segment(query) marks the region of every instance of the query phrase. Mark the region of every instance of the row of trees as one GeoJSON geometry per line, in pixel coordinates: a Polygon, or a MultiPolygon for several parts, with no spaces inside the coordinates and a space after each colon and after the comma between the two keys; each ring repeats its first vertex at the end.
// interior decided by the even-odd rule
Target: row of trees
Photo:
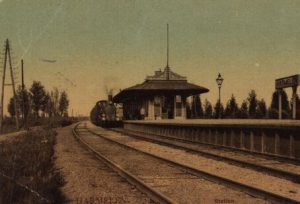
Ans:
{"type": "MultiPolygon", "coordinates": [[[[218,101],[213,107],[211,103],[206,99],[203,106],[199,95],[193,96],[191,101],[187,103],[187,118],[218,118],[219,116],[222,118],[249,118],[253,119],[256,118],[260,119],[265,118],[278,118],[278,91],[275,91],[272,96],[272,101],[270,106],[268,109],[264,100],[265,99],[257,99],[257,95],[255,91],[251,90],[248,95],[248,98],[242,102],[243,103],[239,106],[233,94],[226,104],[226,107],[224,108],[223,104],[218,101]]],[[[282,90],[282,102],[283,118],[291,118],[292,112],[292,103],[288,99],[286,92],[282,90]]],[[[296,106],[298,107],[297,114],[297,118],[300,118],[300,101],[297,95],[297,102],[296,106]]]]}
{"type": "MultiPolygon", "coordinates": [[[[64,116],[68,116],[68,111],[69,101],[67,93],[64,91],[60,91],[56,88],[50,91],[46,91],[44,86],[38,81],[33,81],[33,82],[29,90],[26,89],[22,90],[21,86],[19,86],[16,92],[17,102],[18,100],[18,113],[20,114],[22,113],[27,116],[28,114],[33,115],[37,118],[41,117],[64,116]]],[[[16,116],[16,111],[14,105],[14,98],[12,97],[9,102],[8,107],[8,111],[12,118],[16,116]]]]}

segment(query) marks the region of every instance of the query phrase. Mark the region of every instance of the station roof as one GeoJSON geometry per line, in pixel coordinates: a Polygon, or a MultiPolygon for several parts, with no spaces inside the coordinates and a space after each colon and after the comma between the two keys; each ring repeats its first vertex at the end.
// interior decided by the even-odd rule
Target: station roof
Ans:
{"type": "Polygon", "coordinates": [[[145,81],[142,83],[125,89],[121,91],[116,95],[114,96],[113,101],[118,103],[123,102],[127,100],[134,99],[134,100],[138,97],[148,96],[152,95],[161,94],[159,95],[168,94],[175,94],[189,96],[208,92],[209,90],[207,88],[203,87],[190,83],[188,83],[186,77],[181,76],[171,71],[169,67],[166,67],[164,71],[156,71],[154,76],[147,76],[145,81]]]}

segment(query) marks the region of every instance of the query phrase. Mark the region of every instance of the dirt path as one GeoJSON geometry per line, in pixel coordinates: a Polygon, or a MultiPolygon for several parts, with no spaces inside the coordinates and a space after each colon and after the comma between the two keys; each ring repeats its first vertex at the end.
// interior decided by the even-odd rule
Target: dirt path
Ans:
{"type": "Polygon", "coordinates": [[[19,132],[14,132],[5,134],[1,134],[0,137],[0,142],[4,141],[11,138],[17,137],[18,135],[26,133],[26,131],[17,131],[19,132]]]}
{"type": "MultiPolygon", "coordinates": [[[[21,130],[19,131],[9,133],[1,134],[0,135],[0,142],[11,139],[12,138],[14,138],[22,134],[24,134],[29,131],[25,130],[21,130]]],[[[38,130],[42,128],[41,126],[34,126],[36,127],[32,127],[28,130],[30,131],[33,131],[38,130]]]]}
{"type": "Polygon", "coordinates": [[[55,147],[56,165],[61,172],[64,178],[66,183],[62,189],[69,203],[144,203],[151,203],[150,199],[145,195],[138,191],[115,173],[110,171],[107,167],[97,160],[75,140],[72,134],[72,126],[63,128],[57,130],[58,133],[57,138],[57,143],[55,147]]]}

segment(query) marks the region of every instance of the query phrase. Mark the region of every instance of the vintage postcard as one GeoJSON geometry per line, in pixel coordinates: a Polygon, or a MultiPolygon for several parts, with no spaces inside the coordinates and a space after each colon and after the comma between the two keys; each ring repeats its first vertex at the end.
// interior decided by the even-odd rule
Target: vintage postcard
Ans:
{"type": "Polygon", "coordinates": [[[300,74],[300,0],[188,0],[184,1],[176,0],[0,0],[0,132],[0,203],[74,203],[79,204],[122,203],[213,203],[300,203],[300,100],[299,96],[300,74]]]}

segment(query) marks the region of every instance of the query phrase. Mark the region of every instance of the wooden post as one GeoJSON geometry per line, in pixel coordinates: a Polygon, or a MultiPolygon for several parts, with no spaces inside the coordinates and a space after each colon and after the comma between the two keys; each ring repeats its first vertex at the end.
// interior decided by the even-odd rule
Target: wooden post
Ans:
{"type": "Polygon", "coordinates": [[[16,118],[16,128],[18,131],[19,127],[19,115],[17,103],[18,103],[17,98],[15,87],[14,77],[12,65],[10,52],[9,41],[7,40],[8,53],[8,57],[10,69],[11,79],[13,89],[14,103],[15,112],[16,118]]]}
{"type": "Polygon", "coordinates": [[[244,133],[242,129],[240,132],[240,148],[243,149],[245,148],[244,141],[244,133]]]}
{"type": "Polygon", "coordinates": [[[252,129],[250,132],[250,151],[254,151],[254,133],[252,129]]]}
{"type": "Polygon", "coordinates": [[[295,87],[292,87],[293,91],[293,108],[292,106],[293,111],[292,115],[294,120],[296,119],[296,114],[297,106],[296,108],[297,100],[297,86],[293,86],[295,87]]]}
{"type": "Polygon", "coordinates": [[[290,152],[289,150],[289,156],[292,158],[296,157],[295,156],[295,142],[294,135],[291,134],[289,137],[290,137],[289,140],[289,148],[290,152]]]}
{"type": "Polygon", "coordinates": [[[183,119],[187,119],[186,112],[186,97],[182,97],[182,113],[183,119]]]}
{"type": "Polygon", "coordinates": [[[280,121],[282,118],[282,98],[281,89],[279,89],[278,92],[278,106],[279,108],[278,113],[279,115],[278,116],[280,121]]]}
{"type": "MultiPolygon", "coordinates": [[[[24,128],[28,127],[27,126],[27,114],[24,112],[26,112],[25,109],[25,91],[24,76],[24,63],[22,58],[21,63],[21,71],[22,77],[21,75],[22,81],[22,108],[23,112],[22,110],[23,124],[24,128]]],[[[72,110],[72,118],[73,116],[73,108],[72,110]]]]}
{"type": "Polygon", "coordinates": [[[2,84],[1,101],[1,108],[0,125],[0,130],[2,134],[3,126],[3,114],[4,98],[4,92],[5,82],[6,68],[7,60],[8,44],[8,39],[6,42],[5,49],[4,60],[2,80],[2,84]]]}
{"type": "Polygon", "coordinates": [[[274,140],[275,138],[275,143],[274,152],[275,154],[279,154],[280,146],[280,138],[278,133],[275,133],[275,137],[274,140]]]}
{"type": "Polygon", "coordinates": [[[264,153],[265,151],[265,134],[266,133],[262,132],[261,137],[261,152],[264,153]]]}
{"type": "Polygon", "coordinates": [[[234,132],[232,129],[230,132],[230,147],[234,147],[234,132]]]}
{"type": "Polygon", "coordinates": [[[214,134],[214,144],[218,145],[219,133],[218,129],[217,128],[214,134]]]}
{"type": "Polygon", "coordinates": [[[227,140],[227,135],[225,130],[224,129],[223,136],[223,146],[226,146],[227,140]]]}
{"type": "Polygon", "coordinates": [[[209,137],[208,138],[208,143],[211,144],[212,144],[212,131],[209,127],[208,134],[209,137]]]}

